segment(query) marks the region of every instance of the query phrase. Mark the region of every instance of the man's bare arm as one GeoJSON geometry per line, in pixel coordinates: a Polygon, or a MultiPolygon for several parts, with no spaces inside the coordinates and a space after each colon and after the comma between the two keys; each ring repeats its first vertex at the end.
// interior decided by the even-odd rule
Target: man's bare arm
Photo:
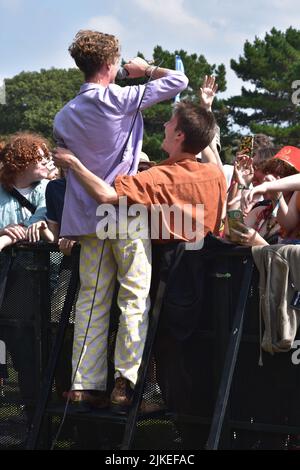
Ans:
{"type": "Polygon", "coordinates": [[[55,155],[54,160],[55,164],[65,169],[70,169],[74,172],[75,176],[91,197],[99,203],[108,203],[115,204],[118,200],[118,195],[114,188],[109,185],[90,171],[81,163],[77,157],[68,150],[63,148],[58,148],[55,155]]]}

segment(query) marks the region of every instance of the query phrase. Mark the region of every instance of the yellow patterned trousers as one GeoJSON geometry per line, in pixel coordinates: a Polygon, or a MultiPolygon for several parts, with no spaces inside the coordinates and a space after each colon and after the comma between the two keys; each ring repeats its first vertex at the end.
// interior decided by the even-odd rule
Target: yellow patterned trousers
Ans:
{"type": "Polygon", "coordinates": [[[110,309],[115,286],[116,277],[120,283],[120,287],[117,301],[121,312],[117,335],[114,361],[115,365],[115,376],[123,376],[135,384],[142,355],[148,327],[148,314],[150,306],[149,293],[151,278],[151,240],[136,239],[117,240],[101,240],[96,237],[87,236],[80,238],[81,249],[80,260],[80,288],[76,310],[72,363],[74,382],[72,388],[76,390],[105,390],[107,383],[107,347],[110,309]],[[89,327],[88,325],[94,292],[95,296],[89,327]],[[101,263],[99,274],[98,283],[97,278],[99,263],[101,263]]]}

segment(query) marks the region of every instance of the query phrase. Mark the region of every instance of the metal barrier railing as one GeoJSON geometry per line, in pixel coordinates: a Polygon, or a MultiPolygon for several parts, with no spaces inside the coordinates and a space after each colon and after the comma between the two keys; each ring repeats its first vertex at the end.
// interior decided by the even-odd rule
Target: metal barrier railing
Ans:
{"type": "MultiPolygon", "coordinates": [[[[296,408],[299,386],[299,374],[296,366],[292,364],[289,353],[272,356],[264,353],[264,367],[258,367],[259,333],[257,273],[253,266],[250,249],[219,245],[210,247],[202,253],[195,252],[182,259],[180,269],[188,274],[188,257],[195,256],[205,274],[202,280],[203,295],[194,330],[187,340],[177,340],[172,333],[159,326],[154,350],[157,378],[150,377],[145,366],[137,387],[138,393],[132,409],[127,417],[98,412],[82,414],[71,412],[58,448],[115,448],[156,448],[175,449],[210,448],[277,448],[287,443],[291,435],[300,434],[300,417],[296,408]],[[145,382],[158,388],[168,408],[167,412],[144,418],[143,425],[139,425],[138,403],[145,394],[145,382]],[[116,424],[125,425],[125,435],[120,437],[115,428],[116,424]],[[160,438],[155,442],[157,432],[165,436],[165,444],[160,438]]],[[[57,416],[62,414],[63,404],[59,396],[69,385],[72,327],[74,320],[74,306],[78,284],[78,251],[71,257],[62,257],[55,244],[41,244],[16,246],[0,254],[0,340],[6,345],[8,376],[0,386],[0,449],[48,447],[57,429],[57,416]],[[54,411],[45,415],[43,411],[50,397],[56,403],[54,411]],[[60,368],[56,363],[61,347],[60,368]],[[67,333],[67,345],[62,341],[67,333]]],[[[151,356],[152,339],[149,344],[148,362],[151,356]]]]}

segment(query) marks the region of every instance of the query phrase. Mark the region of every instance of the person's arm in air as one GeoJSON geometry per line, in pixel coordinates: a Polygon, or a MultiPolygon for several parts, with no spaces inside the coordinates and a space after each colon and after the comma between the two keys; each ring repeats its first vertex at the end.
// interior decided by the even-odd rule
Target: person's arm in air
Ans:
{"type": "Polygon", "coordinates": [[[216,137],[216,135],[210,145],[205,148],[201,153],[202,157],[202,163],[213,163],[217,165],[221,169],[224,174],[225,178],[226,177],[225,173],[223,169],[223,164],[220,157],[218,152],[217,147],[214,143],[216,137]]]}
{"type": "Polygon", "coordinates": [[[284,203],[284,206],[280,205],[277,215],[277,220],[281,227],[288,233],[295,229],[299,225],[300,221],[300,216],[299,211],[297,205],[297,195],[299,194],[296,190],[292,196],[288,204],[288,205],[284,202],[284,198],[281,193],[279,197],[279,203],[284,203]]]}
{"type": "MultiPolygon", "coordinates": [[[[212,106],[217,90],[218,86],[213,76],[205,76],[203,81],[202,86],[199,91],[200,107],[208,111],[212,112],[212,106]]],[[[216,142],[217,138],[217,128],[216,133],[212,142],[201,152],[202,158],[202,163],[206,163],[208,162],[217,164],[224,173],[222,162],[217,148],[216,142]]]]}
{"type": "Polygon", "coordinates": [[[115,97],[115,105],[120,108],[124,114],[132,114],[137,110],[139,103],[141,111],[159,102],[173,98],[179,93],[185,90],[188,84],[188,79],[183,72],[149,65],[143,58],[136,57],[123,66],[129,73],[128,78],[136,78],[147,77],[151,79],[146,85],[135,85],[122,88],[118,87],[115,97]]]}
{"type": "Polygon", "coordinates": [[[199,90],[199,92],[200,106],[208,111],[212,111],[212,106],[217,90],[218,86],[215,80],[215,76],[205,76],[202,85],[199,90]]]}
{"type": "Polygon", "coordinates": [[[150,77],[153,79],[160,79],[173,72],[173,70],[165,68],[159,67],[149,63],[140,57],[136,57],[124,65],[124,67],[128,72],[128,78],[150,77]]]}
{"type": "Polygon", "coordinates": [[[244,195],[242,203],[246,210],[250,210],[253,205],[261,199],[259,198],[267,192],[277,192],[300,191],[300,174],[296,174],[283,178],[271,181],[265,181],[261,184],[254,187],[248,193],[244,195]]]}

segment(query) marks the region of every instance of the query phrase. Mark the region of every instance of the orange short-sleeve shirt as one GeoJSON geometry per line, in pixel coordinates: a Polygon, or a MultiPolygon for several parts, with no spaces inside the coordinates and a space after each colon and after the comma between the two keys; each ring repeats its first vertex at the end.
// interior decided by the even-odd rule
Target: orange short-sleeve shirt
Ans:
{"type": "MultiPolygon", "coordinates": [[[[171,164],[160,164],[153,167],[134,176],[120,176],[115,179],[115,188],[119,197],[126,196],[128,205],[137,204],[143,204],[150,213],[154,206],[157,207],[164,205],[170,207],[174,205],[180,209],[189,211],[193,228],[197,227],[194,219],[196,204],[203,204],[204,214],[204,236],[210,231],[218,235],[221,220],[222,208],[225,200],[226,190],[226,183],[224,175],[217,165],[210,163],[201,163],[188,159],[171,164]]],[[[168,229],[170,233],[170,240],[174,239],[188,241],[192,241],[185,232],[179,233],[172,217],[168,229]]],[[[159,228],[161,234],[162,227],[159,228]]]]}

